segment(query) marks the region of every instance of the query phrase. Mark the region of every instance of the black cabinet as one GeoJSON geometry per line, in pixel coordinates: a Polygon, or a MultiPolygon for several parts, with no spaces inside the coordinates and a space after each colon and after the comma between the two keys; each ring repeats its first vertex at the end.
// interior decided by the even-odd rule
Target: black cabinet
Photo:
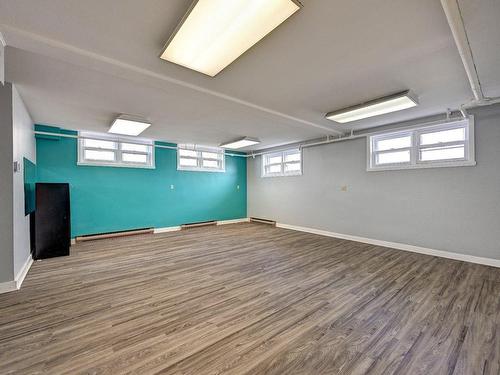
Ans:
{"type": "Polygon", "coordinates": [[[65,183],[37,183],[35,189],[35,201],[36,207],[35,212],[31,214],[31,244],[33,259],[39,259],[69,255],[69,251],[71,242],[70,235],[70,203],[69,184],[65,183]]]}

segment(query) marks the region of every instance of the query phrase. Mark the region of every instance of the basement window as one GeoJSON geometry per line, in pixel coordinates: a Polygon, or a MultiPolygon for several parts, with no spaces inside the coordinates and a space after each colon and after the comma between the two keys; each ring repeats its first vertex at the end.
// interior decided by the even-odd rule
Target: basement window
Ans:
{"type": "Polygon", "coordinates": [[[475,165],[474,146],[474,121],[472,116],[468,119],[427,126],[401,131],[379,133],[368,138],[368,171],[444,167],[467,166],[475,165]]]}
{"type": "Polygon", "coordinates": [[[262,177],[294,176],[302,175],[302,153],[300,149],[289,149],[289,150],[267,153],[262,156],[262,177]]]}
{"type": "Polygon", "coordinates": [[[178,144],[177,159],[177,169],[185,171],[218,172],[225,172],[225,157],[224,150],[220,148],[187,144],[178,144]]]}
{"type": "Polygon", "coordinates": [[[127,167],[134,168],[154,168],[154,145],[152,140],[125,137],[121,136],[112,136],[107,134],[84,132],[80,132],[78,142],[78,165],[93,166],[127,167]]]}

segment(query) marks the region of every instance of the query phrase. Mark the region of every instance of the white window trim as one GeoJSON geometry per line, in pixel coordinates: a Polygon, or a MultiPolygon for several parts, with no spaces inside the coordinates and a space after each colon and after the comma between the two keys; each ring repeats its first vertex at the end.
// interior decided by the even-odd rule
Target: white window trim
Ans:
{"type": "Polygon", "coordinates": [[[155,152],[154,141],[147,139],[140,139],[133,137],[115,136],[106,134],[86,132],[79,132],[78,138],[77,157],[77,165],[82,166],[111,167],[130,168],[155,169],[155,152]],[[128,162],[122,161],[122,156],[121,144],[123,143],[141,144],[144,145],[151,146],[151,153],[147,153],[135,151],[124,151],[124,153],[131,154],[136,154],[147,155],[148,159],[148,164],[128,162]],[[90,150],[111,151],[115,152],[116,157],[116,161],[112,162],[95,160],[84,160],[84,150],[90,150]],[[84,139],[91,139],[107,141],[112,141],[117,143],[117,149],[96,148],[84,147],[84,139]]]}
{"type": "Polygon", "coordinates": [[[197,166],[181,166],[180,163],[181,156],[179,151],[177,151],[177,170],[181,171],[202,172],[206,172],[225,173],[225,153],[224,149],[214,147],[194,145],[187,145],[179,144],[177,149],[183,149],[192,151],[196,151],[199,155],[196,157],[191,157],[183,156],[182,158],[197,159],[197,166]],[[218,160],[220,159],[204,158],[201,157],[202,152],[208,152],[220,154],[222,156],[221,161],[221,168],[213,168],[203,167],[200,163],[204,160],[218,160]]]}
{"type": "Polygon", "coordinates": [[[261,178],[276,177],[280,177],[301,176],[303,173],[303,153],[301,148],[292,148],[285,150],[266,153],[261,156],[262,161],[261,164],[261,178]],[[287,162],[290,163],[300,163],[300,171],[285,172],[285,164],[288,164],[284,161],[286,154],[291,152],[295,153],[295,152],[299,151],[300,155],[300,161],[296,162],[287,162]],[[270,166],[273,165],[281,165],[281,172],[277,173],[271,173],[265,174],[266,166],[270,166]],[[281,163],[265,164],[266,157],[270,157],[276,155],[281,155],[281,163]]]}
{"type": "MultiPolygon", "coordinates": [[[[367,137],[367,171],[378,171],[393,170],[416,169],[472,166],[476,166],[475,155],[475,139],[474,135],[475,129],[474,116],[470,115],[466,120],[459,120],[448,123],[442,123],[415,127],[398,131],[386,131],[375,133],[367,137]],[[465,128],[465,141],[450,142],[450,144],[465,144],[465,159],[456,159],[433,161],[419,161],[418,154],[420,149],[424,147],[419,145],[420,139],[420,135],[434,130],[448,130],[463,126],[464,121],[468,122],[465,128]],[[395,149],[386,151],[393,151],[410,149],[410,163],[399,163],[379,165],[375,165],[374,141],[383,139],[384,137],[391,138],[398,135],[402,136],[412,134],[412,146],[408,148],[395,149]]],[[[425,147],[434,147],[439,144],[427,145],[425,147]]],[[[447,144],[441,143],[441,147],[447,144]]]]}

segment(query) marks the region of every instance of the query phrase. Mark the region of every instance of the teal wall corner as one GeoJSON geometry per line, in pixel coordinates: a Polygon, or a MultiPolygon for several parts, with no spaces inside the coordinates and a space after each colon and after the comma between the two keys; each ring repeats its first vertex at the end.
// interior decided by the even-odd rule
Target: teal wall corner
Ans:
{"type": "MultiPolygon", "coordinates": [[[[155,169],[88,166],[77,166],[77,139],[57,136],[57,134],[78,134],[75,132],[44,125],[36,125],[35,130],[55,133],[55,136],[36,136],[37,158],[37,182],[66,182],[70,184],[72,237],[84,235],[153,227],[158,228],[176,226],[186,223],[213,220],[227,220],[247,217],[247,167],[246,158],[226,155],[226,173],[182,171],[178,171],[176,150],[160,148],[155,149],[155,169]]],[[[161,142],[161,144],[175,146],[175,144],[161,142]]]]}

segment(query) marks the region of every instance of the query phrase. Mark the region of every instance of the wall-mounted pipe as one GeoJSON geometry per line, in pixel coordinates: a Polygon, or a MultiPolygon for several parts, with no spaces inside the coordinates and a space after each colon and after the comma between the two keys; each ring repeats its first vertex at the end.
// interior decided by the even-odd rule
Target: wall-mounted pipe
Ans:
{"type": "Polygon", "coordinates": [[[441,3],[451,30],[464,67],[474,96],[475,101],[482,101],[484,98],[477,70],[474,61],[472,52],[465,27],[459,6],[457,0],[441,0],[441,3]]]}
{"type": "MultiPolygon", "coordinates": [[[[42,131],[34,131],[34,135],[43,135],[55,137],[71,138],[76,139],[94,139],[110,141],[110,138],[99,138],[98,136],[88,137],[78,136],[80,135],[54,133],[42,131]]],[[[153,143],[153,147],[157,148],[176,150],[180,149],[176,146],[170,146],[155,144],[153,143]]],[[[127,143],[141,145],[151,146],[152,144],[141,142],[133,141],[135,140],[123,139],[127,143]]],[[[225,155],[229,156],[238,157],[249,157],[245,154],[236,154],[228,152],[225,152],[225,155]]]]}
{"type": "Polygon", "coordinates": [[[325,140],[321,141],[293,144],[276,148],[269,149],[249,154],[248,157],[254,157],[263,155],[272,152],[276,152],[288,150],[291,148],[299,148],[299,149],[318,146],[334,143],[363,138],[379,134],[386,131],[395,131],[411,129],[419,127],[431,126],[451,122],[461,121],[464,117],[456,117],[448,116],[443,120],[439,120],[429,121],[421,123],[404,126],[396,127],[390,130],[380,130],[372,132],[368,132],[355,134],[352,132],[347,136],[340,137],[334,138],[326,137],[325,140]]]}

